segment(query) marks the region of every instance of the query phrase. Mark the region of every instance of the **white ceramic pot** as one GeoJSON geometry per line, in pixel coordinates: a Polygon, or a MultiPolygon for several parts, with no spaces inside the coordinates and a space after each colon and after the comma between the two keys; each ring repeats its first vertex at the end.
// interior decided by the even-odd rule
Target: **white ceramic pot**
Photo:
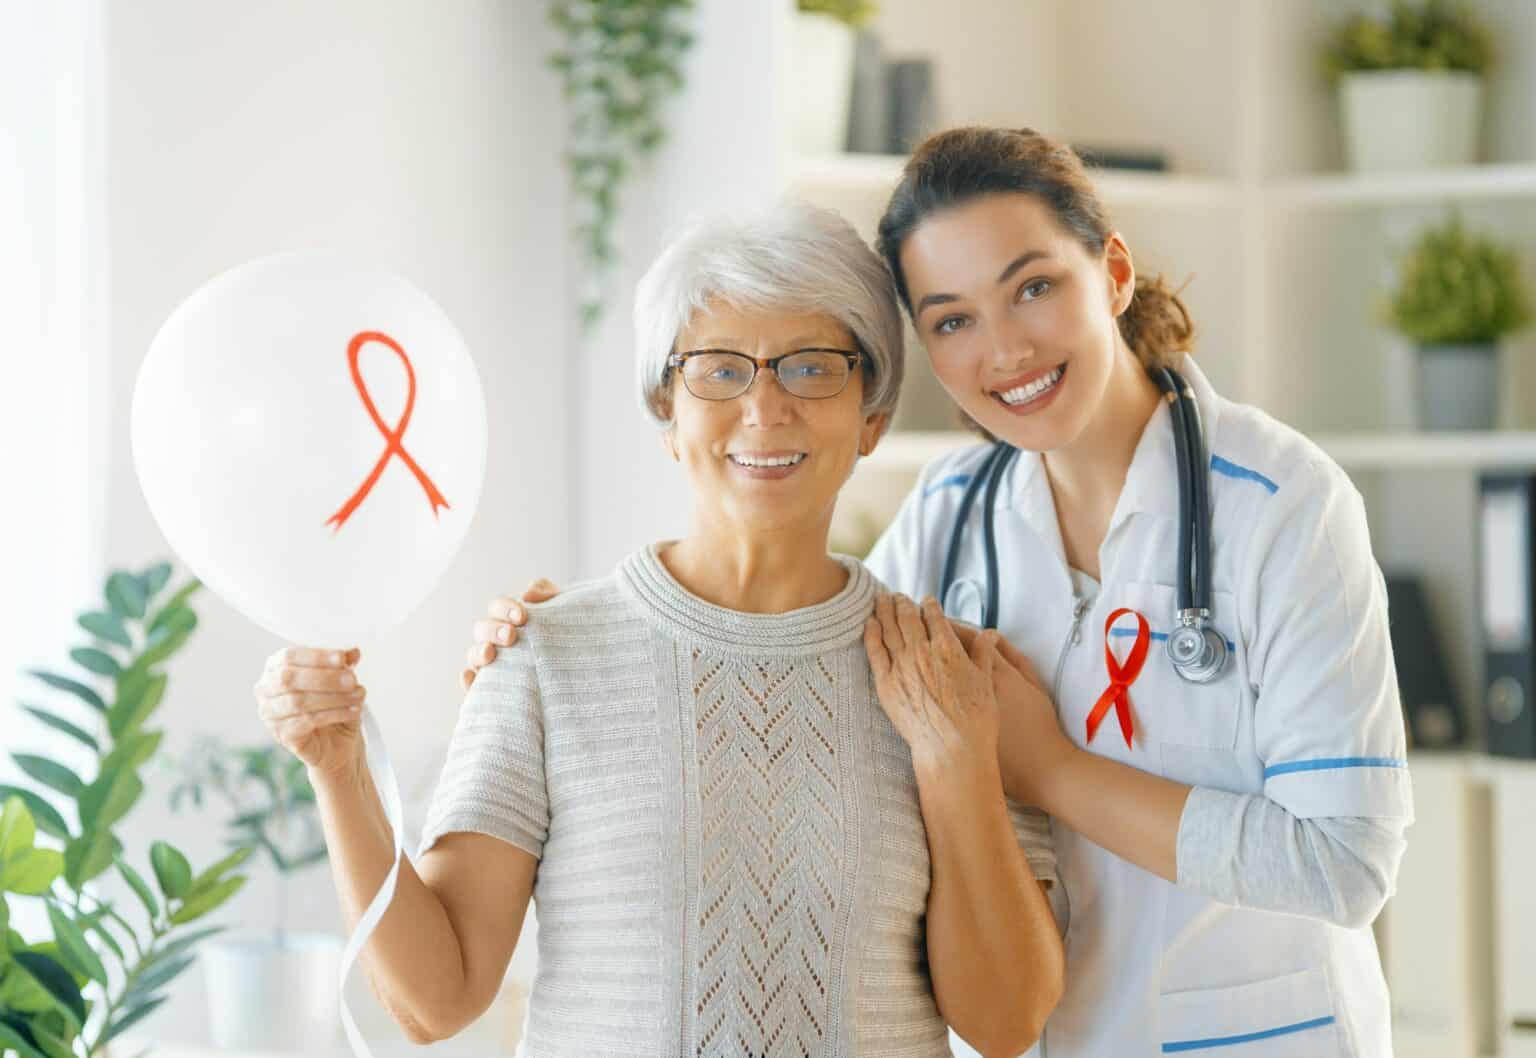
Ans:
{"type": "Polygon", "coordinates": [[[212,938],[198,947],[207,989],[212,1040],[218,1049],[250,1050],[311,1055],[330,1055],[340,1044],[338,977],[344,939],[338,936],[314,933],[287,933],[279,944],[275,937],[239,939],[212,938]]]}
{"type": "Polygon", "coordinates": [[[1349,165],[1358,172],[1466,166],[1477,162],[1482,84],[1478,74],[1448,71],[1390,70],[1348,73],[1342,79],[1342,107],[1349,165]]]}
{"type": "Polygon", "coordinates": [[[792,146],[797,154],[805,156],[823,156],[844,152],[846,143],[855,46],[855,32],[851,27],[826,14],[798,12],[794,14],[791,42],[789,85],[793,119],[792,146]]]}

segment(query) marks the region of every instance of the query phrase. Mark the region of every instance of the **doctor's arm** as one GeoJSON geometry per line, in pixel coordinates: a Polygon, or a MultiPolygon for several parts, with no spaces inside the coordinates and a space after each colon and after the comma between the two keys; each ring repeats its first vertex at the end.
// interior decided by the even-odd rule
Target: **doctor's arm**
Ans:
{"type": "Polygon", "coordinates": [[[1261,794],[1185,786],[1080,749],[1061,733],[1051,706],[1022,656],[1005,643],[1003,653],[1017,673],[1003,673],[1001,754],[1010,794],[1042,807],[1106,849],[1162,877],[1230,904],[1307,915],[1354,928],[1371,922],[1393,889],[1412,807],[1404,754],[1405,740],[1387,629],[1383,581],[1372,556],[1360,497],[1336,468],[1312,465],[1273,496],[1251,537],[1238,591],[1251,679],[1258,691],[1254,742],[1266,776],[1261,794]]]}

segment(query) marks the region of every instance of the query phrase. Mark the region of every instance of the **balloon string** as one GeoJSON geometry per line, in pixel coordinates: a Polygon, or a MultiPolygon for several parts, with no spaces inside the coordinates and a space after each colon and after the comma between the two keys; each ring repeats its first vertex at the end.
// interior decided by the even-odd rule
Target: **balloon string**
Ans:
{"type": "Polygon", "coordinates": [[[372,1053],[356,1025],[346,1000],[345,987],[349,972],[386,911],[395,891],[403,849],[403,826],[399,787],[381,732],[370,710],[364,705],[361,716],[365,742],[366,762],[382,797],[386,815],[393,837],[394,855],[387,875],[359,922],[344,951],[338,976],[339,1006],[342,1023],[353,1054],[359,1058],[373,1058],[372,1053]]]}

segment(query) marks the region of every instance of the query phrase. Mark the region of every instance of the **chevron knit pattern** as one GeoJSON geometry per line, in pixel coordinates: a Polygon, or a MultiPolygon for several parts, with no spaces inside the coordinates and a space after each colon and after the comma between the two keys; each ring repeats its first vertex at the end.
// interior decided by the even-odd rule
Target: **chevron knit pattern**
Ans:
{"type": "Polygon", "coordinates": [[[696,1055],[722,1053],[721,1041],[731,1040],[727,1053],[752,1054],[820,1054],[828,1016],[828,961],[838,903],[837,881],[843,870],[841,779],[836,747],[835,680],[824,659],[730,658],[696,649],[693,658],[701,814],[701,858],[696,1055]]]}

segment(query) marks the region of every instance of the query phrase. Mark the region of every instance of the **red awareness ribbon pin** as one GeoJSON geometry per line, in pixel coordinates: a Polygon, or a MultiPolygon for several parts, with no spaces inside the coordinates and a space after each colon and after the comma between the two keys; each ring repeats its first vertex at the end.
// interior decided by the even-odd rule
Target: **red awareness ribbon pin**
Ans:
{"type": "Polygon", "coordinates": [[[1128,690],[1138,677],[1146,661],[1150,643],[1150,628],[1145,616],[1129,608],[1121,608],[1110,614],[1105,623],[1105,649],[1106,665],[1110,678],[1109,685],[1096,702],[1087,719],[1087,740],[1091,742],[1110,705],[1114,705],[1121,730],[1128,748],[1132,747],[1133,728],[1128,690]],[[1128,614],[1136,616],[1138,624],[1137,637],[1124,666],[1120,665],[1109,645],[1111,629],[1119,618],[1128,614]]]}
{"type": "Polygon", "coordinates": [[[412,415],[416,391],[416,379],[411,361],[399,344],[389,336],[380,332],[365,331],[353,336],[347,348],[351,376],[369,415],[387,442],[385,449],[367,477],[347,501],[324,523],[338,530],[368,495],[392,457],[398,456],[414,474],[429,499],[435,518],[439,507],[448,509],[449,505],[435,485],[400,443],[412,415]],[[398,424],[392,429],[386,425],[372,400],[359,368],[359,352],[368,342],[379,342],[391,349],[401,360],[407,373],[408,393],[403,413],[398,424]]]}

